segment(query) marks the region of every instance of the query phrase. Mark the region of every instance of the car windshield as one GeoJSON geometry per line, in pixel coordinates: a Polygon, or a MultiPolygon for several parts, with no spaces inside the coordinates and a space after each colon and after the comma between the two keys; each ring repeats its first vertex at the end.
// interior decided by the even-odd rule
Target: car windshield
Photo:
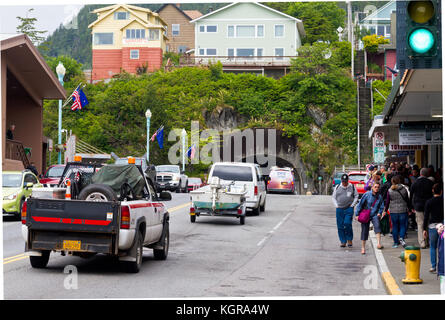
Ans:
{"type": "Polygon", "coordinates": [[[2,186],[5,187],[19,187],[21,186],[22,178],[22,174],[2,174],[2,186]]]}
{"type": "Polygon", "coordinates": [[[188,178],[188,183],[191,184],[201,184],[202,182],[200,178],[188,178]]]}
{"type": "Polygon", "coordinates": [[[156,166],[156,172],[165,172],[180,173],[179,166],[171,166],[165,165],[167,166],[156,166]]]}
{"type": "Polygon", "coordinates": [[[364,181],[366,178],[366,174],[350,174],[349,177],[349,181],[364,181]]]}
{"type": "Polygon", "coordinates": [[[214,167],[212,176],[220,177],[218,178],[229,181],[253,181],[252,168],[247,166],[218,165],[214,167]]]}
{"type": "Polygon", "coordinates": [[[49,168],[45,175],[46,178],[50,178],[57,177],[57,178],[61,176],[62,176],[63,172],[65,167],[52,167],[50,168],[49,168]]]}

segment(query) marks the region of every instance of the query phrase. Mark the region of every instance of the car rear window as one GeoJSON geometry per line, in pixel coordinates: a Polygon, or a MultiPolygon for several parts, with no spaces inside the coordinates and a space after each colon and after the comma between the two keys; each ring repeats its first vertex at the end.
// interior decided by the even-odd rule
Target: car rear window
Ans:
{"type": "Polygon", "coordinates": [[[291,178],[291,172],[287,171],[271,171],[270,175],[271,179],[272,177],[281,178],[291,178]]]}
{"type": "Polygon", "coordinates": [[[334,178],[336,178],[340,179],[341,177],[344,173],[342,172],[338,172],[340,173],[336,173],[334,176],[334,178]]]}
{"type": "Polygon", "coordinates": [[[366,178],[366,174],[350,174],[349,177],[349,181],[364,181],[366,178]]]}
{"type": "Polygon", "coordinates": [[[251,167],[243,166],[234,166],[218,165],[214,167],[213,171],[212,176],[217,177],[224,180],[231,181],[253,181],[253,178],[252,171],[251,167]]]}
{"type": "Polygon", "coordinates": [[[46,176],[48,178],[54,177],[58,177],[62,176],[62,175],[64,171],[65,167],[52,167],[47,171],[46,176]]]}
{"type": "Polygon", "coordinates": [[[200,184],[202,183],[201,179],[197,178],[189,178],[188,180],[189,184],[200,184]]]}

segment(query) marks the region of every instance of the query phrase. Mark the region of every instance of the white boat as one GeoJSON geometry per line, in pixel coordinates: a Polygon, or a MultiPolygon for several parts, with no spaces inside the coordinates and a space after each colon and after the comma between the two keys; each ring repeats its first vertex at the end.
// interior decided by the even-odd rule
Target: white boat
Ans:
{"type": "Polygon", "coordinates": [[[244,224],[246,211],[246,198],[247,188],[244,186],[235,186],[233,182],[221,180],[217,177],[213,177],[210,184],[190,192],[192,204],[190,211],[191,222],[195,222],[197,216],[201,215],[216,216],[235,216],[240,219],[241,224],[244,224]]]}

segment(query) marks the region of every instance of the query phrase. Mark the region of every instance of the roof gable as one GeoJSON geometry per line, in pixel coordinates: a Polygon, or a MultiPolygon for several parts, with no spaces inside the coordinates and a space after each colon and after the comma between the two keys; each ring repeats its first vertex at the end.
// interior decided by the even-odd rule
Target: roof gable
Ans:
{"type": "MultiPolygon", "coordinates": [[[[99,9],[97,9],[101,11],[94,10],[93,13],[98,13],[104,11],[109,10],[109,12],[104,14],[99,18],[93,22],[87,27],[90,28],[97,24],[98,22],[102,21],[116,11],[121,8],[126,10],[131,13],[134,17],[142,21],[146,24],[150,23],[146,20],[144,20],[137,15],[134,11],[140,11],[144,12],[151,13],[153,14],[151,10],[130,5],[121,4],[117,4],[117,5],[107,7],[99,9]],[[105,10],[100,10],[103,9],[105,10]]],[[[159,16],[156,13],[155,16],[159,16]]],[[[161,18],[162,22],[164,21],[161,18]]]]}
{"type": "Polygon", "coordinates": [[[390,1],[377,10],[368,15],[367,17],[363,18],[362,23],[365,23],[370,22],[373,20],[390,20],[391,12],[396,10],[396,1],[390,1]]]}

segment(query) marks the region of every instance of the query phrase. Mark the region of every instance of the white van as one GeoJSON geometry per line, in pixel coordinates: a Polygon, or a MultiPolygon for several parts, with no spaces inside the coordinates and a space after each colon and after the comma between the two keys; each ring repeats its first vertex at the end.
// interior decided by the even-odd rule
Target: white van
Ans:
{"type": "Polygon", "coordinates": [[[247,208],[252,209],[254,214],[256,215],[265,210],[266,200],[266,186],[265,182],[262,178],[259,165],[253,163],[231,162],[219,162],[213,164],[209,172],[208,181],[211,181],[212,177],[219,177],[221,181],[221,184],[229,183],[233,181],[236,186],[246,186],[247,190],[246,198],[247,208]]]}

